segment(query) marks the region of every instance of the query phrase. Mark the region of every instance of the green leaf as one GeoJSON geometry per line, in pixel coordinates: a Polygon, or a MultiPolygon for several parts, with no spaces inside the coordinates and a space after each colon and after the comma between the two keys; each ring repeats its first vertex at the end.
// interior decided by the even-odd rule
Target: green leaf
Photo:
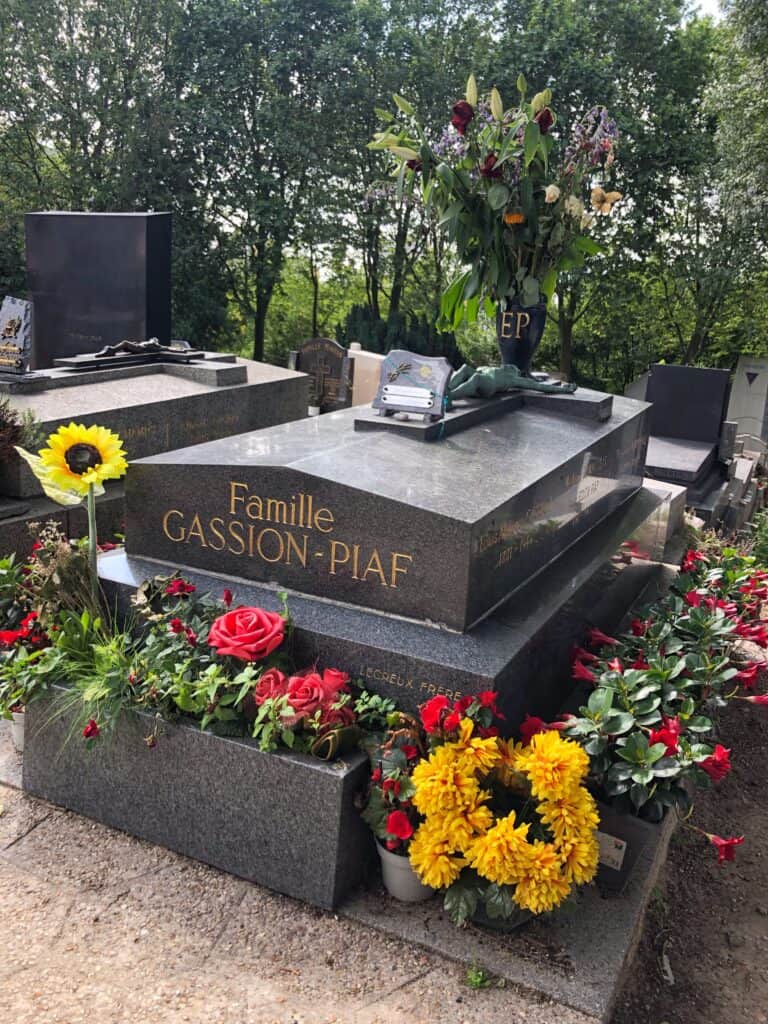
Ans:
{"type": "Polygon", "coordinates": [[[542,294],[546,299],[550,303],[554,294],[557,282],[557,272],[554,268],[550,268],[544,275],[541,281],[540,288],[542,294]]]}
{"type": "Polygon", "coordinates": [[[518,907],[511,896],[510,886],[498,885],[494,883],[489,886],[484,895],[484,904],[487,915],[492,919],[508,919],[518,907]]]}
{"type": "Polygon", "coordinates": [[[679,774],[681,768],[679,763],[675,758],[669,757],[664,757],[657,761],[653,766],[653,775],[658,778],[669,778],[679,774]]]}
{"type": "Polygon", "coordinates": [[[634,783],[639,784],[644,786],[652,782],[655,773],[649,768],[640,767],[633,770],[631,777],[634,783]]]}
{"type": "Polygon", "coordinates": [[[538,279],[529,275],[524,279],[521,291],[522,304],[525,306],[531,306],[537,304],[540,299],[540,288],[538,279]]]}
{"type": "Polygon", "coordinates": [[[649,794],[648,788],[644,784],[634,783],[630,789],[630,798],[635,808],[639,809],[648,800],[649,794]]]}
{"type": "Polygon", "coordinates": [[[525,128],[524,143],[524,163],[527,168],[534,158],[538,147],[541,135],[538,124],[534,121],[529,121],[525,128]]]}
{"type": "Polygon", "coordinates": [[[504,207],[508,201],[510,196],[510,192],[507,186],[500,182],[496,182],[489,188],[488,195],[488,200],[489,204],[493,210],[498,210],[504,207]]]}
{"type": "Polygon", "coordinates": [[[620,712],[607,715],[601,726],[603,732],[609,735],[620,735],[629,731],[635,725],[635,719],[633,715],[627,712],[620,712]]]}
{"type": "Polygon", "coordinates": [[[665,755],[667,748],[664,743],[657,743],[652,745],[648,748],[647,757],[648,763],[652,764],[657,761],[665,755]]]}
{"type": "Polygon", "coordinates": [[[382,108],[374,107],[374,112],[379,119],[386,122],[390,122],[394,121],[394,115],[390,112],[382,108]]]}
{"type": "Polygon", "coordinates": [[[458,925],[465,923],[477,909],[478,896],[475,884],[464,880],[460,877],[445,891],[444,902],[444,908],[453,922],[458,925]]]}

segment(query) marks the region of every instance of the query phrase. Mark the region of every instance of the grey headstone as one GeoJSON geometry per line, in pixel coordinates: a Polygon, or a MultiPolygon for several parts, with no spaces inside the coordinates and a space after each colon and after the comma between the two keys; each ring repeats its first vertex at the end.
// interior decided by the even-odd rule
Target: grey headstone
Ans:
{"type": "Polygon", "coordinates": [[[378,388],[372,404],[381,416],[389,416],[399,412],[415,414],[426,420],[440,418],[444,416],[447,390],[452,371],[450,363],[443,357],[427,357],[405,350],[391,350],[382,363],[378,388]]]}
{"type": "Polygon", "coordinates": [[[310,390],[310,405],[318,407],[322,413],[350,407],[352,403],[352,391],[354,368],[354,361],[350,359],[346,349],[335,341],[325,338],[314,338],[303,343],[297,350],[290,353],[289,364],[290,368],[307,374],[311,377],[310,390]]]}
{"type": "Polygon", "coordinates": [[[21,375],[26,374],[29,368],[32,351],[32,303],[6,295],[0,307],[0,375],[6,374],[21,375]]]}
{"type": "Polygon", "coordinates": [[[34,367],[52,367],[54,359],[95,351],[125,339],[143,340],[156,336],[163,345],[169,343],[171,328],[171,215],[167,213],[124,213],[35,212],[26,215],[26,245],[28,284],[34,305],[34,367]]]}
{"type": "Polygon", "coordinates": [[[741,356],[735,370],[728,411],[728,419],[737,422],[737,433],[758,438],[764,442],[768,441],[768,359],[755,356],[741,356]]]}

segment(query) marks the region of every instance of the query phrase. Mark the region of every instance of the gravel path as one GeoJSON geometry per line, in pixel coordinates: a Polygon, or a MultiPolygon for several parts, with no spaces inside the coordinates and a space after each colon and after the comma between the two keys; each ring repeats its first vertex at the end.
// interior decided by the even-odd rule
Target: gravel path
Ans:
{"type": "Polygon", "coordinates": [[[466,985],[466,970],[415,947],[294,901],[31,798],[12,788],[0,786],[0,862],[4,883],[0,890],[0,1020],[5,1024],[127,1024],[150,1019],[155,1024],[455,1024],[595,1024],[592,1018],[497,984],[475,990],[466,985]]]}

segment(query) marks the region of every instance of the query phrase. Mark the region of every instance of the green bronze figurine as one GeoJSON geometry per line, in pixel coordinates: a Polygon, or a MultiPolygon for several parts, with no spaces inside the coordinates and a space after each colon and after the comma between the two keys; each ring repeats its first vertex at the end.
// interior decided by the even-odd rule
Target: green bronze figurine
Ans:
{"type": "Polygon", "coordinates": [[[475,368],[466,364],[452,374],[448,388],[448,403],[455,399],[476,397],[487,398],[514,389],[522,389],[551,394],[572,394],[576,389],[576,384],[561,382],[543,382],[524,374],[514,365],[475,368]]]}

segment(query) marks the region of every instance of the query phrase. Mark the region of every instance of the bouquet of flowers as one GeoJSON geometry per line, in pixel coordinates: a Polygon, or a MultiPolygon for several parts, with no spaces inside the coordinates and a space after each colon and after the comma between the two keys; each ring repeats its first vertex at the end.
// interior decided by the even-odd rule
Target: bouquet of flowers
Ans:
{"type": "Polygon", "coordinates": [[[423,883],[444,891],[444,907],[456,923],[463,923],[482,903],[488,918],[510,918],[518,908],[536,914],[552,910],[564,901],[574,886],[592,881],[598,864],[597,824],[598,816],[595,802],[583,784],[589,768],[589,758],[578,743],[563,738],[557,730],[539,733],[524,744],[500,738],[492,721],[497,715],[496,694],[487,692],[463,699],[451,707],[445,697],[435,697],[422,708],[422,720],[430,738],[431,754],[412,769],[413,805],[423,819],[410,842],[409,859],[423,883]]]}
{"type": "Polygon", "coordinates": [[[532,307],[553,296],[559,271],[579,267],[586,257],[601,251],[601,245],[588,235],[598,215],[608,215],[622,194],[605,190],[605,174],[614,162],[618,128],[603,107],[593,107],[573,128],[567,141],[560,140],[549,88],[528,98],[525,78],[518,77],[519,103],[507,108],[496,88],[480,98],[474,76],[469,77],[465,98],[454,104],[450,123],[438,139],[430,139],[412,104],[396,94],[397,114],[376,110],[386,125],[368,146],[389,151],[395,159],[399,190],[418,182],[426,205],[455,246],[465,269],[442,294],[439,328],[453,330],[465,319],[475,321],[482,304],[490,317],[497,308],[532,307]]]}
{"type": "Polygon", "coordinates": [[[380,842],[391,852],[407,856],[411,838],[419,825],[420,817],[413,804],[415,789],[411,776],[414,768],[425,754],[423,733],[416,721],[404,712],[394,712],[389,715],[387,730],[371,755],[373,768],[369,793],[362,816],[380,842]]]}

